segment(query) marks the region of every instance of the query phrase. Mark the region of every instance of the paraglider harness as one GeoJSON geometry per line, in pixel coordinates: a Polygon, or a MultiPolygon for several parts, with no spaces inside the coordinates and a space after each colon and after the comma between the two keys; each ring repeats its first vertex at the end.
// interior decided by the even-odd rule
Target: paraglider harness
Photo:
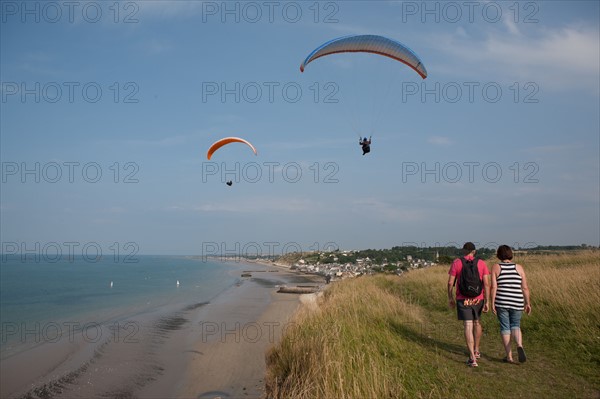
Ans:
{"type": "Polygon", "coordinates": [[[359,135],[359,144],[362,146],[363,154],[364,155],[370,152],[371,136],[370,136],[368,140],[367,139],[366,137],[362,138],[359,135]]]}

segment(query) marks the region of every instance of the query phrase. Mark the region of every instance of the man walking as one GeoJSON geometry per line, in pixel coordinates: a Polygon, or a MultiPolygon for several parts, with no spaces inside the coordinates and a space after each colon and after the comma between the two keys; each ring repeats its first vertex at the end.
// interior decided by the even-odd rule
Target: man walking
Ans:
{"type": "Polygon", "coordinates": [[[481,313],[489,311],[490,274],[487,266],[484,261],[475,257],[476,251],[475,245],[471,242],[466,242],[463,247],[463,256],[454,260],[449,270],[448,289],[448,299],[450,309],[456,306],[458,319],[464,322],[464,334],[469,354],[467,365],[471,367],[478,367],[477,360],[480,356],[479,347],[483,331],[480,322],[481,313]],[[456,284],[456,300],[452,290],[456,284]]]}

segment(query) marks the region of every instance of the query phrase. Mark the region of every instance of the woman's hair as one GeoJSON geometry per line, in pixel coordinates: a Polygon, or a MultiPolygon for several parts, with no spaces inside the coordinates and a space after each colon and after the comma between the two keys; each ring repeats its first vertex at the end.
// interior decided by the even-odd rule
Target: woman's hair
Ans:
{"type": "Polygon", "coordinates": [[[507,245],[500,245],[497,250],[497,251],[496,255],[498,259],[503,260],[507,259],[511,261],[513,257],[513,253],[511,248],[507,245]]]}

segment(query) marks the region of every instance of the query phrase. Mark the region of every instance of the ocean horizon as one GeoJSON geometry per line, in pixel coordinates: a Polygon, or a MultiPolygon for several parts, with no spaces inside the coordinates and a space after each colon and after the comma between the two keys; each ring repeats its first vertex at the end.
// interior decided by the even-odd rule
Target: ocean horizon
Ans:
{"type": "Polygon", "coordinates": [[[99,325],[110,325],[126,319],[162,308],[179,308],[199,303],[206,303],[240,280],[233,272],[244,266],[243,262],[225,263],[217,260],[190,256],[158,255],[138,255],[132,263],[118,263],[110,256],[100,258],[92,262],[84,257],[65,258],[55,262],[32,257],[3,256],[0,265],[0,357],[3,358],[31,346],[56,339],[78,329],[99,325]]]}
{"type": "MultiPolygon", "coordinates": [[[[138,257],[135,263],[116,263],[111,256],[91,261],[82,257],[50,262],[38,262],[39,258],[4,257],[0,267],[0,347],[2,383],[0,397],[23,398],[35,397],[56,398],[120,397],[175,397],[186,391],[210,392],[213,382],[220,384],[215,378],[208,378],[214,359],[204,357],[204,351],[218,350],[230,339],[251,361],[257,361],[279,333],[298,302],[297,297],[277,296],[278,305],[266,316],[277,286],[312,281],[311,277],[300,276],[282,269],[250,262],[207,258],[197,256],[147,255],[138,257]],[[251,270],[252,276],[242,277],[242,271],[251,270]]],[[[258,393],[260,383],[252,388],[258,393]]]]}

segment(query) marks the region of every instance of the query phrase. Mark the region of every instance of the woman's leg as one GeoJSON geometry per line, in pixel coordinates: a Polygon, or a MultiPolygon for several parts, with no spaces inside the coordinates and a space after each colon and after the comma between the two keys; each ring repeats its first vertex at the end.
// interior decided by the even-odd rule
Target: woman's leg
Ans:
{"type": "Polygon", "coordinates": [[[521,363],[526,361],[526,357],[522,342],[522,333],[520,327],[520,322],[522,314],[522,311],[516,310],[511,309],[509,313],[511,333],[514,339],[517,344],[518,358],[521,363]]]}
{"type": "Polygon", "coordinates": [[[497,308],[497,317],[499,321],[500,325],[500,330],[502,341],[506,354],[506,358],[508,361],[512,361],[511,342],[511,333],[509,313],[508,309],[502,308],[497,308]]]}

